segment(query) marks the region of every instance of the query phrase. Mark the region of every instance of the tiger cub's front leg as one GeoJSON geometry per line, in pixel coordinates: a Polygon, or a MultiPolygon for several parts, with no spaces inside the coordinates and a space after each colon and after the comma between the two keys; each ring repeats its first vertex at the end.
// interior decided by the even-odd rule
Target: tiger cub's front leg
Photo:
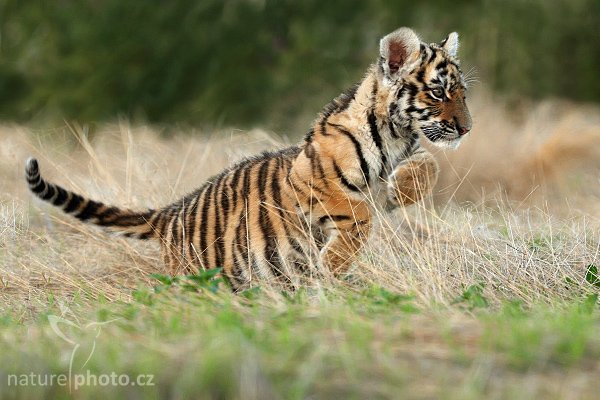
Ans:
{"type": "Polygon", "coordinates": [[[439,173],[439,167],[432,154],[422,148],[419,151],[399,164],[388,178],[388,191],[387,208],[394,208],[400,206],[408,206],[422,199],[430,194],[437,181],[439,173]]]}
{"type": "Polygon", "coordinates": [[[349,218],[348,220],[340,221],[335,221],[335,225],[328,229],[329,238],[326,244],[321,251],[321,260],[325,267],[329,269],[336,277],[346,271],[363,245],[367,238],[370,231],[371,225],[370,219],[358,221],[349,218]]]}

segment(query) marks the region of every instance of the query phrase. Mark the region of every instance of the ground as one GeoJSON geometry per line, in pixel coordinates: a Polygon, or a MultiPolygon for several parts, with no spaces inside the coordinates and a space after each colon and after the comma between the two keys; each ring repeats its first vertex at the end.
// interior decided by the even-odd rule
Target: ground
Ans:
{"type": "Polygon", "coordinates": [[[241,294],[232,294],[224,280],[211,274],[173,279],[165,275],[154,244],[109,237],[64,216],[27,194],[22,170],[27,156],[38,156],[43,173],[53,181],[104,201],[136,209],[172,202],[236,159],[294,140],[258,131],[223,131],[211,136],[192,131],[165,131],[119,123],[90,130],[71,124],[54,129],[16,126],[0,127],[0,326],[0,398],[94,398],[110,396],[142,398],[427,398],[593,399],[600,390],[600,310],[598,306],[600,253],[599,110],[560,103],[533,104],[522,116],[510,114],[483,97],[474,102],[475,129],[457,152],[436,152],[443,173],[432,200],[379,217],[374,236],[349,273],[339,281],[319,280],[291,295],[266,284],[241,294]]]}

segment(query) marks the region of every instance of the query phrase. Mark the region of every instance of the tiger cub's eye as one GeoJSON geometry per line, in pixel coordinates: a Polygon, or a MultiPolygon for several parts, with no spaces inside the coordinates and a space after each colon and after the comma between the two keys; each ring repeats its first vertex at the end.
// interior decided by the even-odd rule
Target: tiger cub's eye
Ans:
{"type": "Polygon", "coordinates": [[[431,90],[430,93],[433,97],[439,100],[442,100],[444,97],[444,93],[443,89],[439,88],[435,88],[431,90]]]}

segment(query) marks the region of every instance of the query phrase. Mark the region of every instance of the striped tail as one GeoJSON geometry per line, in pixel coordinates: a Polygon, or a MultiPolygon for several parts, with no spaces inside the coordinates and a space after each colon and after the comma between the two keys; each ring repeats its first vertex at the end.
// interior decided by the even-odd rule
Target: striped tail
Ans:
{"type": "Polygon", "coordinates": [[[41,177],[37,159],[29,158],[26,163],[26,177],[30,190],[38,197],[60,208],[66,213],[82,221],[100,226],[107,232],[140,239],[158,238],[153,222],[160,217],[159,212],[152,210],[141,212],[121,209],[103,204],[69,191],[57,185],[48,182],[41,177]]]}

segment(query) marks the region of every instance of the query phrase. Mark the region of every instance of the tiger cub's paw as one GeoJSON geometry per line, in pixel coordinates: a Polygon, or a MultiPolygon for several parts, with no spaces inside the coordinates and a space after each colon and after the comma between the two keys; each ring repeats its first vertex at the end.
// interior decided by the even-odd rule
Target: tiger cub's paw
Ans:
{"type": "Polygon", "coordinates": [[[439,173],[439,166],[431,154],[427,153],[421,153],[410,158],[398,165],[388,179],[388,201],[392,207],[397,206],[408,206],[422,199],[430,194],[437,181],[439,173]]]}

